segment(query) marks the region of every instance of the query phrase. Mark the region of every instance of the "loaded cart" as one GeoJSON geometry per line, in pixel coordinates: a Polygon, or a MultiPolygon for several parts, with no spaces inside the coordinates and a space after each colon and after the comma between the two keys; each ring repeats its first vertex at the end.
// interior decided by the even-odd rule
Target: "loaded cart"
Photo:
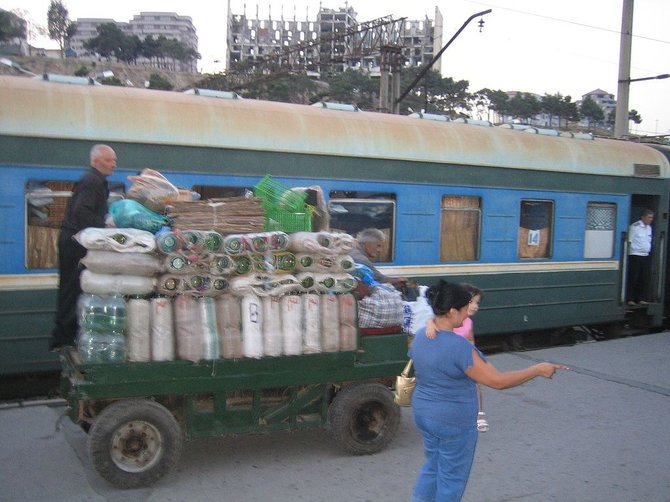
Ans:
{"type": "Polygon", "coordinates": [[[99,364],[82,363],[78,352],[73,349],[61,355],[62,370],[61,391],[68,404],[69,418],[87,431],[90,457],[95,468],[102,477],[120,488],[132,488],[150,485],[169,472],[178,462],[185,440],[236,434],[321,427],[329,429],[345,450],[353,454],[373,454],[385,448],[394,438],[399,425],[400,413],[389,385],[406,363],[407,334],[385,330],[370,330],[376,333],[363,336],[358,329],[356,350],[254,359],[250,358],[191,361],[131,362],[99,364]]]}

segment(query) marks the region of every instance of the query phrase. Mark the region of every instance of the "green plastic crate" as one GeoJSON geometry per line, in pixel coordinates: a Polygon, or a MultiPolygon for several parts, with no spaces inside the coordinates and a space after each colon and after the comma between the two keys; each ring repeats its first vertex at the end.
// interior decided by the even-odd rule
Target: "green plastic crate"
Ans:
{"type": "Polygon", "coordinates": [[[305,201],[307,194],[303,193],[293,192],[290,188],[275,180],[271,176],[267,175],[254,187],[254,195],[262,200],[261,205],[267,210],[281,210],[292,213],[302,213],[304,210],[305,201]]]}
{"type": "Polygon", "coordinates": [[[311,212],[301,213],[297,213],[279,210],[280,209],[266,209],[265,230],[268,231],[280,231],[287,232],[312,231],[312,217],[311,212]]]}

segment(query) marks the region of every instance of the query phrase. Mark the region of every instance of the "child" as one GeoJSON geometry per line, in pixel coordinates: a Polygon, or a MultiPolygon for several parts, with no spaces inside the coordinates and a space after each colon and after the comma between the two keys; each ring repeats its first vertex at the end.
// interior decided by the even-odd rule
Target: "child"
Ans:
{"type": "MultiPolygon", "coordinates": [[[[483,291],[471,284],[461,284],[471,294],[471,299],[468,308],[468,316],[463,322],[461,327],[452,329],[454,333],[465,338],[474,345],[475,343],[472,318],[478,312],[480,304],[483,298],[483,291]]],[[[479,410],[477,420],[477,428],[479,432],[486,432],[490,429],[485,412],[483,410],[483,400],[481,386],[477,383],[477,391],[479,403],[479,410]]],[[[431,339],[436,338],[436,329],[433,318],[427,322],[426,331],[426,336],[431,339]]]]}

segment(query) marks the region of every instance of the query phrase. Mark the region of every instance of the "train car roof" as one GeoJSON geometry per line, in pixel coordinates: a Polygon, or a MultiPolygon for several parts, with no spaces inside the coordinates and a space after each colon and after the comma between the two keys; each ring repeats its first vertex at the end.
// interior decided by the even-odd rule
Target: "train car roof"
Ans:
{"type": "Polygon", "coordinates": [[[105,142],[142,143],[284,152],[305,154],[388,159],[458,165],[488,166],[621,176],[648,176],[666,178],[670,175],[670,163],[664,155],[648,146],[625,141],[540,135],[507,128],[478,126],[465,123],[445,122],[370,112],[347,112],[320,107],[254,100],[222,99],[191,94],[111,86],[79,86],[53,83],[17,77],[0,77],[0,134],[29,137],[75,139],[105,142]]]}

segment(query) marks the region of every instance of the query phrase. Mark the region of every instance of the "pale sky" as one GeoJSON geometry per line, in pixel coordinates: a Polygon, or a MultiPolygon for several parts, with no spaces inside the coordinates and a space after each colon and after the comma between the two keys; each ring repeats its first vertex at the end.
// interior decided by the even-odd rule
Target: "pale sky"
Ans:
{"type": "MultiPolygon", "coordinates": [[[[444,19],[443,45],[447,42],[471,15],[491,8],[492,12],[484,17],[485,26],[480,34],[475,18],[442,55],[442,74],[458,80],[469,80],[471,93],[485,87],[507,91],[516,90],[544,95],[558,92],[579,101],[582,95],[599,88],[616,96],[617,88],[622,10],[623,0],[564,0],[556,1],[520,0],[412,0],[352,0],[348,3],[358,12],[358,21],[365,21],[388,15],[413,19],[434,18],[435,6],[439,8],[444,19]]],[[[151,11],[172,12],[192,18],[199,38],[199,51],[202,56],[201,66],[204,71],[221,71],[225,60],[227,2],[207,0],[118,0],[114,2],[96,2],[89,0],[64,0],[71,20],[87,17],[111,18],[117,21],[129,21],[136,13],[151,11]]],[[[634,9],[631,78],[641,78],[670,73],[670,38],[666,24],[670,16],[670,0],[635,0],[634,9]]],[[[638,111],[644,121],[639,125],[631,124],[632,131],[644,134],[670,134],[670,79],[631,82],[629,108],[638,111]]],[[[254,16],[258,5],[260,18],[267,18],[268,5],[272,5],[272,19],[280,19],[283,10],[284,19],[292,19],[295,11],[297,20],[305,20],[307,8],[310,20],[315,20],[319,6],[336,9],[345,5],[344,0],[259,1],[230,0],[232,13],[241,14],[246,3],[247,16],[254,16]]],[[[27,11],[29,21],[45,26],[49,0],[0,0],[3,9],[27,11]]]]}

